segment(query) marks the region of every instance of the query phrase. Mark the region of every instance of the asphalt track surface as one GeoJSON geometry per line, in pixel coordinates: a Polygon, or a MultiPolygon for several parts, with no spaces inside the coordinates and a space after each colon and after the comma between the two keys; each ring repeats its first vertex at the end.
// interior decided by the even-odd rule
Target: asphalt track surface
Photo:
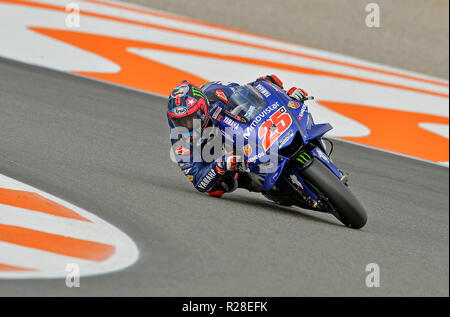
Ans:
{"type": "Polygon", "coordinates": [[[346,228],[331,216],[295,208],[277,206],[258,194],[239,190],[218,200],[197,192],[169,158],[169,140],[163,98],[0,58],[0,172],[55,195],[94,213],[124,231],[137,243],[141,256],[136,264],[120,272],[81,279],[81,288],[67,289],[64,280],[0,280],[0,295],[33,296],[109,295],[136,296],[334,296],[449,295],[449,184],[448,168],[336,141],[334,156],[337,165],[350,173],[350,187],[365,206],[369,216],[368,224],[360,231],[346,228]],[[366,265],[373,262],[379,264],[381,272],[381,288],[366,288],[366,265]]]}

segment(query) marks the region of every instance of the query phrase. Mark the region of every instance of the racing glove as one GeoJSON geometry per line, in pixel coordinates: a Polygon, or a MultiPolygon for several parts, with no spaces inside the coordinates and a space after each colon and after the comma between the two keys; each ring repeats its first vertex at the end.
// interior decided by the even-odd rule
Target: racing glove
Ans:
{"type": "Polygon", "coordinates": [[[258,78],[256,81],[266,80],[269,81],[283,89],[283,84],[281,80],[275,75],[272,74],[272,75],[263,76],[258,78]]]}
{"type": "Polygon", "coordinates": [[[301,101],[305,100],[308,95],[307,92],[300,88],[294,87],[292,87],[287,93],[289,97],[296,100],[301,101]]]}
{"type": "Polygon", "coordinates": [[[235,172],[239,162],[241,161],[241,157],[240,157],[236,155],[227,155],[216,161],[216,172],[220,175],[224,175],[227,171],[231,172],[235,172]]]}
{"type": "Polygon", "coordinates": [[[237,177],[229,173],[227,173],[219,179],[210,190],[207,191],[209,196],[212,196],[220,198],[224,193],[234,191],[238,186],[237,177]]]}
{"type": "Polygon", "coordinates": [[[220,177],[213,187],[208,191],[209,196],[220,197],[226,192],[231,192],[235,190],[238,186],[236,173],[241,160],[240,156],[228,154],[217,160],[216,159],[215,170],[220,177]]]}

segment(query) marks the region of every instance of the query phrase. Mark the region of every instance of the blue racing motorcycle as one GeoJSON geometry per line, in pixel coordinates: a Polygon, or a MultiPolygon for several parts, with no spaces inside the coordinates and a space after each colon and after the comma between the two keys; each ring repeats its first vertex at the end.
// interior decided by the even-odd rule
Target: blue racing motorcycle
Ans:
{"type": "Polygon", "coordinates": [[[279,204],[289,206],[294,205],[304,208],[332,214],[346,226],[357,229],[361,228],[366,224],[367,216],[365,209],[349,189],[347,182],[347,175],[335,166],[331,159],[332,142],[322,136],[333,128],[329,123],[315,124],[306,104],[292,99],[281,89],[277,86],[265,81],[260,81],[252,84],[235,87],[232,95],[228,99],[228,103],[215,110],[212,119],[228,143],[233,144],[235,153],[241,155],[244,159],[239,171],[245,174],[265,197],[279,204]],[[330,142],[331,150],[329,154],[325,142],[330,142]]]}

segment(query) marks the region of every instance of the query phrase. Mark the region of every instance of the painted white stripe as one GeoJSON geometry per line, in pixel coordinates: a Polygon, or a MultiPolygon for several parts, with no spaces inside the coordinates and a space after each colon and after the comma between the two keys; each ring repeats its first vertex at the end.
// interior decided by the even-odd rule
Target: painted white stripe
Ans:
{"type": "Polygon", "coordinates": [[[368,105],[375,107],[424,113],[449,117],[448,99],[387,87],[323,76],[313,76],[306,74],[247,64],[238,62],[226,61],[220,59],[186,55],[163,51],[137,48],[129,48],[127,50],[136,54],[185,71],[193,73],[209,80],[218,80],[215,74],[220,74],[220,80],[245,83],[253,80],[262,74],[276,73],[286,83],[286,87],[297,84],[307,88],[309,94],[315,96],[321,100],[331,100],[339,102],[368,105]]]}
{"type": "MultiPolygon", "coordinates": [[[[176,28],[176,29],[190,31],[208,35],[221,37],[232,40],[236,40],[244,42],[287,50],[293,52],[302,53],[320,57],[334,59],[342,62],[353,63],[358,65],[377,68],[382,70],[391,71],[426,79],[436,80],[448,84],[448,80],[418,73],[376,63],[366,61],[356,58],[326,51],[268,38],[237,31],[220,28],[216,28],[213,26],[207,26],[166,18],[153,16],[141,13],[125,10],[113,8],[105,5],[96,4],[84,1],[78,1],[82,10],[94,12],[112,16],[176,28]]],[[[74,0],[34,0],[30,2],[47,3],[63,7],[74,0]]],[[[105,2],[116,3],[126,7],[132,7],[157,12],[168,13],[133,4],[110,0],[105,2]]],[[[175,14],[170,13],[169,15],[176,16],[175,14]]]]}
{"type": "MultiPolygon", "coordinates": [[[[335,72],[441,92],[448,93],[448,88],[342,66],[243,46],[216,41],[124,23],[82,16],[80,28],[67,29],[64,23],[67,13],[14,5],[0,4],[0,41],[7,44],[0,47],[0,55],[53,69],[79,71],[93,71],[100,64],[86,56],[87,52],[79,51],[71,46],[27,30],[28,25],[66,30],[70,30],[183,47],[195,49],[199,47],[207,51],[229,55],[254,57],[262,59],[335,72]],[[35,47],[42,47],[42,50],[29,50],[30,43],[35,47]],[[65,47],[63,52],[58,48],[61,44],[65,47]],[[43,40],[46,45],[39,45],[43,40]],[[80,65],[73,62],[79,61],[80,65]]],[[[314,76],[220,60],[200,58],[198,62],[195,56],[187,56],[164,52],[130,48],[134,53],[174,66],[174,61],[182,64],[193,73],[204,78],[246,82],[264,73],[276,72],[283,80],[287,86],[300,85],[307,88],[308,92],[321,100],[327,100],[385,108],[431,114],[449,117],[448,99],[397,89],[320,76],[314,76]]],[[[78,1],[82,10],[139,21],[147,22],[170,27],[271,47],[371,67],[427,79],[436,78],[342,55],[240,32],[171,19],[153,16],[91,3],[84,1],[78,1]]],[[[335,128],[330,135],[341,136],[358,136],[367,135],[370,131],[363,125],[318,106],[311,109],[318,119],[325,121],[328,117],[335,128]]],[[[35,0],[31,2],[50,3],[63,7],[72,0],[35,0]]],[[[107,60],[103,72],[116,72],[120,67],[107,60]]],[[[130,7],[143,7],[112,1],[130,7]]],[[[448,80],[436,79],[440,82],[448,84],[448,80]]],[[[433,128],[431,132],[439,134],[439,131],[433,128]]]]}
{"type": "Polygon", "coordinates": [[[0,174],[0,188],[4,188],[34,192],[65,207],[70,209],[92,222],[91,224],[85,222],[48,215],[0,204],[0,223],[18,226],[31,229],[73,237],[79,239],[109,244],[115,247],[115,253],[110,257],[102,262],[88,261],[74,258],[3,242],[0,243],[0,263],[34,269],[39,268],[37,272],[0,272],[0,278],[54,278],[66,276],[65,267],[67,263],[79,263],[82,276],[101,274],[117,271],[125,268],[135,263],[140,255],[135,243],[124,233],[100,218],[76,206],[56,197],[6,176],[0,174]]]}
{"type": "Polygon", "coordinates": [[[386,150],[378,148],[363,144],[361,144],[351,141],[343,139],[333,137],[332,139],[338,140],[338,141],[347,143],[362,147],[371,149],[377,151],[388,153],[393,155],[402,157],[418,161],[424,162],[429,164],[441,166],[449,168],[449,162],[439,162],[431,161],[411,156],[386,150]]]}
{"type": "Polygon", "coordinates": [[[80,273],[88,273],[88,270],[92,270],[91,266],[96,264],[95,262],[67,256],[60,255],[36,249],[29,248],[0,241],[0,263],[25,268],[30,268],[40,271],[39,273],[35,272],[4,272],[0,271],[0,278],[16,278],[20,277],[25,278],[33,277],[35,275],[39,274],[39,277],[63,277],[67,274],[65,270],[66,265],[70,263],[77,263],[82,267],[84,272],[80,273]]]}
{"type": "MultiPolygon", "coordinates": [[[[313,60],[254,48],[180,34],[175,32],[164,31],[100,19],[83,16],[81,27],[73,30],[110,36],[116,36],[135,40],[146,41],[167,45],[174,45],[185,48],[194,49],[201,47],[203,51],[221,54],[225,51],[226,55],[250,57],[271,61],[306,67],[376,80],[384,81],[448,94],[448,88],[387,75],[357,69],[313,60]],[[99,28],[99,24],[105,26],[99,28]]],[[[15,19],[8,25],[23,24],[22,29],[27,25],[39,24],[40,26],[62,28],[61,21],[66,17],[65,13],[32,8],[11,6],[12,10],[20,10],[28,18],[19,20],[15,19]]],[[[98,11],[99,6],[88,3],[82,7],[87,7],[86,11],[92,11],[119,17],[125,18],[128,14],[117,14],[121,10],[107,8],[103,11],[98,11]]],[[[146,17],[146,21],[171,27],[172,20],[158,18],[154,21],[152,17],[146,17]]],[[[201,27],[200,33],[208,34],[209,28],[201,27]]],[[[110,69],[104,72],[116,72],[118,66],[114,65],[115,69],[110,69]]],[[[28,31],[27,40],[33,37],[33,33],[28,31]]],[[[6,14],[10,17],[18,14],[12,12],[6,14]]],[[[129,18],[137,20],[134,13],[129,18]]],[[[177,27],[181,30],[186,30],[186,27],[177,27]]],[[[328,58],[333,58],[333,54],[329,53],[328,58]]],[[[51,43],[51,39],[46,39],[48,43],[51,43]]],[[[183,26],[189,25],[183,22],[183,26]]],[[[42,36],[38,36],[42,41],[42,36]]],[[[364,64],[361,60],[360,65],[364,64]]]]}
{"type": "MultiPolygon", "coordinates": [[[[0,11],[1,15],[0,24],[0,39],[9,45],[0,45],[0,56],[13,59],[18,60],[37,65],[52,65],[52,68],[66,71],[77,70],[105,72],[116,72],[120,70],[120,67],[108,60],[102,57],[67,44],[46,37],[35,33],[27,29],[27,25],[40,25],[38,10],[26,10],[18,6],[11,5],[0,3],[0,11]],[[12,13],[16,18],[10,17],[12,13]],[[25,14],[22,16],[21,11],[25,14]],[[8,16],[11,18],[4,18],[8,16]]],[[[45,19],[49,19],[54,22],[53,25],[59,25],[59,29],[64,27],[64,14],[61,14],[59,22],[57,16],[45,17],[45,19]]]]}
{"type": "Polygon", "coordinates": [[[0,224],[11,225],[44,232],[73,238],[98,242],[107,244],[111,244],[111,240],[110,235],[113,234],[107,227],[99,227],[97,224],[88,222],[60,217],[20,208],[0,204],[0,224]]]}
{"type": "Polygon", "coordinates": [[[442,124],[428,123],[419,123],[419,126],[424,129],[442,136],[447,138],[448,140],[449,136],[449,125],[442,124]]]}

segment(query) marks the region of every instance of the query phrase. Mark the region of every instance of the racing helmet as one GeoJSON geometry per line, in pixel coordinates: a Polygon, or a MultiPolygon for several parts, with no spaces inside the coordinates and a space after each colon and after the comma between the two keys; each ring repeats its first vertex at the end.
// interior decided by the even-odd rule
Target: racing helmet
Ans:
{"type": "Polygon", "coordinates": [[[169,96],[168,105],[168,117],[175,129],[184,128],[185,133],[181,133],[181,135],[190,140],[200,137],[209,122],[209,103],[207,98],[202,91],[202,90],[193,84],[186,81],[183,81],[180,85],[176,86],[169,96]]]}

